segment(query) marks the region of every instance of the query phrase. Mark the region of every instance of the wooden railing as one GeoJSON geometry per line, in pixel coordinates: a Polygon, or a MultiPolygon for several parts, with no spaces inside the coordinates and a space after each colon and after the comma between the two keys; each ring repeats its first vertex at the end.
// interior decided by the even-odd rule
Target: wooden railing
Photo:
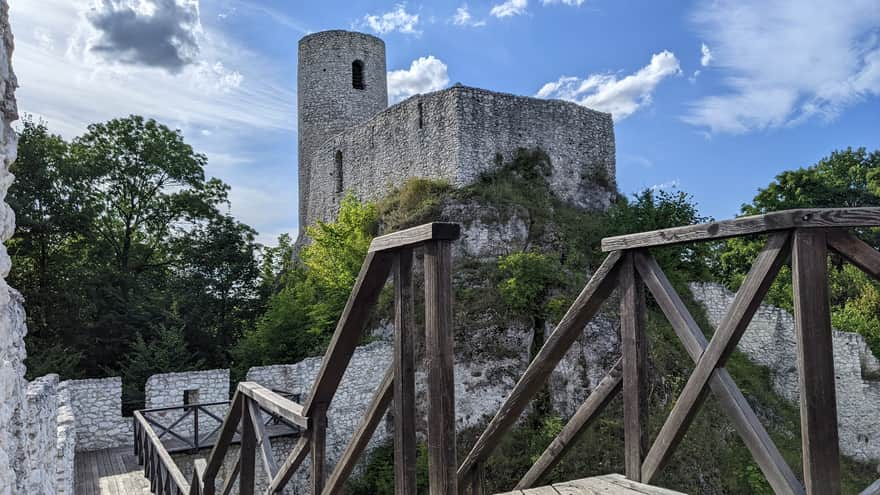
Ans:
{"type": "Polygon", "coordinates": [[[195,462],[191,484],[187,483],[162,447],[162,443],[142,414],[137,416],[146,440],[142,445],[149,458],[159,456],[150,466],[159,466],[164,474],[160,480],[169,486],[165,493],[201,495],[228,494],[237,481],[240,495],[252,495],[256,490],[255,466],[258,455],[267,476],[265,494],[280,493],[307,456],[311,458],[310,492],[314,494],[339,494],[389,406],[393,403],[396,494],[414,494],[416,490],[415,370],[414,337],[413,249],[422,248],[424,258],[425,312],[425,348],[428,389],[428,428],[429,478],[431,494],[457,494],[455,446],[455,423],[452,343],[451,244],[459,235],[458,224],[431,223],[374,239],[328,348],[308,399],[302,405],[251,382],[239,383],[209,457],[195,462]],[[328,409],[356,347],[362,339],[365,324],[390,274],[393,278],[395,327],[394,358],[344,453],[328,476],[325,470],[325,449],[328,409]],[[276,462],[261,410],[303,429],[302,435],[280,466],[276,462]],[[219,490],[215,485],[235,435],[240,437],[239,455],[219,490]]]}
{"type": "MultiPolygon", "coordinates": [[[[826,259],[829,248],[874,277],[880,280],[880,253],[844,229],[880,226],[880,208],[793,210],[725,221],[608,238],[601,242],[607,257],[549,337],[457,471],[459,484],[475,494],[482,493],[481,473],[486,460],[543,385],[562,357],[615,288],[619,288],[622,356],[517,485],[517,490],[531,487],[558,462],[580,432],[586,429],[617,393],[623,391],[624,414],[625,474],[631,480],[650,484],[670,458],[710,389],[737,431],[776,494],[836,495],[840,493],[839,449],[826,259]],[[789,467],[724,366],[779,271],[790,255],[792,263],[802,431],[804,487],[789,467]],[[651,254],[650,247],[712,240],[765,233],[769,238],[709,342],[651,254]],[[647,342],[644,323],[645,286],[666,316],[694,364],[694,370],[649,450],[645,418],[647,342]]],[[[864,491],[872,494],[880,490],[880,480],[864,491]]]]}

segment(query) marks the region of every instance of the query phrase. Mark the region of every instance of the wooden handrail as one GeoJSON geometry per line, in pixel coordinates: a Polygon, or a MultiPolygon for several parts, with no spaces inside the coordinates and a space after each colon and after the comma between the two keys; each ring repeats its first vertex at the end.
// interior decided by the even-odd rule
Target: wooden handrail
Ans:
{"type": "Polygon", "coordinates": [[[242,395],[250,398],[259,405],[260,408],[289,422],[305,429],[310,429],[309,418],[304,415],[303,410],[303,406],[274,392],[273,391],[254,382],[241,382],[238,386],[238,390],[242,395]]]}
{"type": "Polygon", "coordinates": [[[460,234],[460,225],[455,223],[435,222],[410,228],[374,238],[371,243],[369,248],[369,252],[390,251],[405,248],[411,248],[429,241],[453,241],[458,239],[460,234]]]}
{"type": "MultiPolygon", "coordinates": [[[[143,436],[142,441],[148,444],[141,447],[150,461],[149,465],[154,469],[154,476],[148,476],[152,481],[156,480],[166,487],[170,486],[174,493],[182,495],[190,493],[190,485],[186,480],[177,465],[165,449],[160,440],[150,425],[139,411],[134,411],[135,427],[140,430],[143,436]]],[[[148,465],[145,464],[145,471],[148,465]]]]}
{"type": "Polygon", "coordinates": [[[604,252],[712,240],[800,228],[840,228],[880,226],[880,207],[862,207],[860,208],[813,209],[799,209],[774,212],[722,221],[609,237],[601,240],[601,247],[604,252]]]}

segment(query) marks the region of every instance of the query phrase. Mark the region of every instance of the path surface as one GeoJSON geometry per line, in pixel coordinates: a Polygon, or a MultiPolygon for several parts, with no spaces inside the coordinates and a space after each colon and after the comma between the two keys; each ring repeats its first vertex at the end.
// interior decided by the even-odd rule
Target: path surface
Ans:
{"type": "Polygon", "coordinates": [[[75,495],[150,495],[149,482],[143,475],[143,468],[139,465],[131,447],[116,448],[87,452],[77,452],[75,459],[75,495]]]}

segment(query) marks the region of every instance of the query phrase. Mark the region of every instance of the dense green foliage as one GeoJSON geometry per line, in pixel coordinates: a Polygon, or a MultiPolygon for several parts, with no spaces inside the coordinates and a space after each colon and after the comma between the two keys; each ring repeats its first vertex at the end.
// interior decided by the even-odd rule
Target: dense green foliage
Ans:
{"type": "MultiPolygon", "coordinates": [[[[21,290],[27,301],[29,366],[31,376],[50,371],[69,377],[129,373],[130,361],[126,356],[168,340],[167,328],[181,333],[177,348],[190,357],[179,362],[222,366],[228,363],[228,349],[261,310],[260,275],[255,231],[226,214],[228,186],[218,180],[204,178],[205,156],[194,152],[180,134],[152,120],[132,117],[91,125],[86,133],[70,143],[50,133],[44,124],[26,118],[19,139],[19,156],[12,169],[18,178],[7,199],[17,213],[18,230],[8,247],[14,262],[9,281],[21,290]]],[[[166,363],[144,360],[145,369],[130,375],[167,371],[166,363]]]]}
{"type": "MultiPolygon", "coordinates": [[[[833,152],[813,166],[782,172],[771,184],[760,190],[751,203],[743,205],[742,214],[749,215],[795,208],[823,208],[865,206],[880,206],[880,151],[869,153],[862,149],[833,152]]],[[[831,287],[832,319],[836,328],[862,334],[875,354],[880,356],[880,296],[880,285],[836,256],[829,258],[829,279],[831,287]]],[[[739,238],[728,240],[719,255],[716,269],[719,278],[733,288],[738,287],[763,244],[764,237],[754,238],[739,238]]],[[[768,296],[768,300],[778,306],[791,310],[793,305],[791,287],[792,283],[790,265],[786,265],[781,271],[768,296]]],[[[858,232],[859,236],[875,248],[880,248],[880,229],[865,229],[858,232]]]]}
{"type": "MultiPolygon", "coordinates": [[[[280,289],[270,297],[265,314],[261,316],[252,330],[247,332],[234,349],[236,376],[242,377],[249,367],[260,365],[295,362],[305,357],[320,354],[328,342],[346,302],[376,229],[376,210],[374,205],[361,203],[349,194],[342,202],[337,221],[329,223],[320,222],[307,230],[312,242],[300,252],[301,265],[290,267],[281,274],[280,289]]],[[[289,250],[283,250],[286,256],[289,250]]]]}

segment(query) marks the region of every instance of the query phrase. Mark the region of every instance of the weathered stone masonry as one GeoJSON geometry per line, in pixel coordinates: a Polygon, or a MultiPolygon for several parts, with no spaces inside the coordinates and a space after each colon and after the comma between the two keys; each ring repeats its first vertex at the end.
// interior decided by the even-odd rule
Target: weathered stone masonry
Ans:
{"type": "Polygon", "coordinates": [[[387,109],[384,42],[372,36],[344,31],[330,31],[309,35],[300,41],[299,76],[299,162],[300,226],[334,219],[341,199],[349,190],[361,199],[376,199],[412,177],[442,179],[459,186],[468,184],[513,155],[518,148],[540,147],[550,155],[552,166],[551,188],[560,198],[586,208],[604,208],[610,203],[615,175],[615,148],[612,115],[595,111],[570,102],[523,97],[456,85],[438,92],[414,96],[387,109]],[[362,61],[367,83],[364,89],[353,88],[353,61],[362,61]]]}
{"type": "MultiPolygon", "coordinates": [[[[862,461],[880,461],[880,367],[880,361],[873,355],[861,335],[835,330],[833,334],[833,350],[837,392],[839,439],[840,447],[843,454],[862,461]]],[[[753,361],[770,369],[774,389],[777,394],[797,404],[799,395],[794,318],[791,314],[777,307],[762,304],[737,347],[753,361]]],[[[691,284],[691,290],[697,300],[703,303],[712,324],[717,326],[733,300],[734,294],[719,284],[691,284]]]]}

